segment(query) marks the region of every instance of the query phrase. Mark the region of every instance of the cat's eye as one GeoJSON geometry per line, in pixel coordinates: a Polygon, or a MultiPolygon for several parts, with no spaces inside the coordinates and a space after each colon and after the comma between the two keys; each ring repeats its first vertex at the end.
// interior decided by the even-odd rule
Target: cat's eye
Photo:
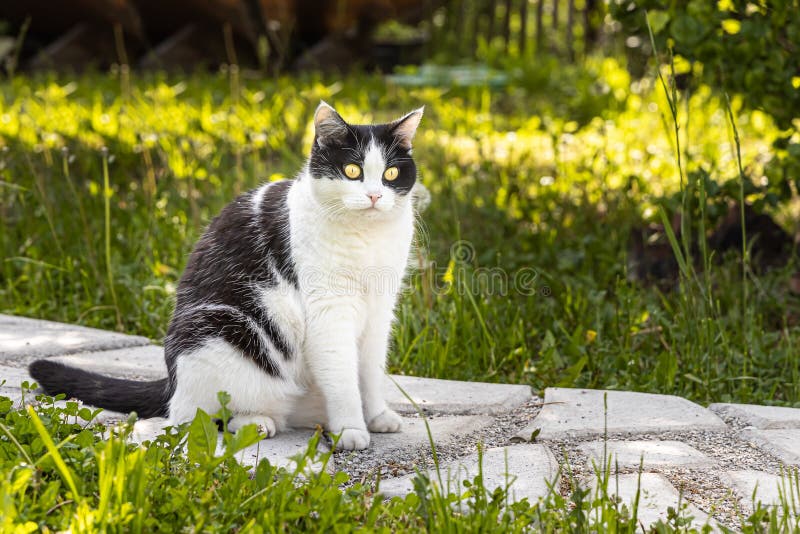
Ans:
{"type": "Polygon", "coordinates": [[[351,179],[358,179],[361,175],[361,167],[356,164],[350,164],[344,165],[344,171],[347,177],[351,179]]]}
{"type": "Polygon", "coordinates": [[[396,179],[398,176],[399,172],[397,168],[398,167],[388,167],[384,172],[384,179],[388,181],[392,181],[396,179]]]}

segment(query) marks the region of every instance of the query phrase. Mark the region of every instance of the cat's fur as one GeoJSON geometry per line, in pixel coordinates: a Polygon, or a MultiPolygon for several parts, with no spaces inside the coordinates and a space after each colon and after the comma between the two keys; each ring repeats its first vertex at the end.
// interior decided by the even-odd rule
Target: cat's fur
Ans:
{"type": "Polygon", "coordinates": [[[210,414],[219,410],[218,391],[230,393],[231,429],[257,422],[270,436],[287,426],[323,425],[339,437],[338,445],[345,449],[364,449],[370,442],[369,432],[397,432],[402,419],[387,407],[383,394],[385,362],[395,302],[408,260],[414,227],[411,193],[417,173],[410,144],[423,113],[421,108],[392,123],[368,126],[347,124],[333,108],[322,102],[315,113],[315,137],[308,162],[296,180],[268,183],[237,198],[215,218],[193,251],[178,288],[176,308],[164,344],[169,377],[152,383],[115,379],[39,359],[30,366],[31,374],[48,394],[62,393],[114,411],[137,411],[140,417],[168,416],[170,425],[191,420],[199,407],[210,414]],[[343,168],[353,162],[363,170],[360,179],[348,179],[343,168]],[[385,180],[384,171],[391,166],[399,170],[396,180],[385,180]]]}

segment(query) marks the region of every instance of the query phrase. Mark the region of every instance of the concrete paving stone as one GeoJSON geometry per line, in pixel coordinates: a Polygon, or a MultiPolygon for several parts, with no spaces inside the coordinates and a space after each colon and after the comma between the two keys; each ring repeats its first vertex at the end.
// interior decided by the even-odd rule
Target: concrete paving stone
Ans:
{"type": "MultiPolygon", "coordinates": [[[[254,466],[262,459],[266,458],[273,466],[291,469],[296,468],[296,463],[293,457],[305,454],[308,448],[308,443],[314,434],[314,430],[289,430],[278,434],[271,438],[263,440],[237,453],[236,457],[242,465],[254,466]]],[[[134,431],[131,437],[132,442],[141,444],[147,441],[152,441],[159,435],[163,433],[167,420],[163,418],[153,418],[139,421],[134,426],[134,431]]],[[[305,466],[313,472],[319,472],[324,465],[318,461],[312,461],[305,466]]],[[[224,449],[222,434],[219,434],[217,444],[217,455],[221,455],[224,449]]],[[[324,440],[320,440],[317,451],[326,452],[330,450],[324,440]]],[[[325,467],[331,472],[334,468],[335,462],[332,456],[325,467]]]]}
{"type": "Polygon", "coordinates": [[[27,381],[32,382],[33,380],[28,374],[26,369],[0,365],[0,391],[0,396],[10,398],[16,405],[21,399],[22,395],[20,387],[23,381],[27,381]]]}
{"type": "Polygon", "coordinates": [[[0,397],[9,398],[16,406],[21,401],[22,397],[21,390],[17,388],[5,387],[0,387],[0,397]]]}
{"type": "MultiPolygon", "coordinates": [[[[305,452],[308,441],[313,436],[313,430],[297,429],[278,433],[275,437],[261,441],[259,445],[254,445],[237,455],[245,464],[254,465],[259,457],[266,457],[275,465],[288,467],[292,464],[291,456],[305,452]]],[[[425,448],[429,446],[429,439],[422,418],[405,418],[402,432],[398,434],[372,434],[370,447],[367,452],[371,455],[389,457],[396,452],[425,448]]],[[[440,445],[454,439],[460,434],[478,430],[493,420],[488,417],[474,416],[435,417],[429,420],[434,443],[440,445]]],[[[152,418],[136,422],[132,441],[139,443],[153,439],[162,432],[167,420],[163,418],[152,418]]],[[[312,466],[312,470],[319,470],[322,466],[312,466]]],[[[333,469],[333,459],[327,467],[333,469]]],[[[328,448],[321,442],[320,447],[328,448]]]]}
{"type": "Polygon", "coordinates": [[[634,435],[640,433],[692,430],[724,430],[728,427],[717,415],[698,405],[680,397],[633,392],[562,388],[547,388],[545,392],[544,405],[538,416],[525,428],[516,435],[516,439],[529,440],[534,431],[539,430],[538,439],[545,440],[601,436],[605,433],[634,435]],[[604,412],[604,397],[607,393],[607,418],[604,412]]]}
{"type": "Polygon", "coordinates": [[[142,380],[156,380],[167,376],[167,369],[165,364],[163,347],[151,345],[136,347],[130,347],[106,351],[94,352],[85,352],[53,357],[51,359],[71,366],[98,373],[123,378],[142,380]]]}
{"type": "MultiPolygon", "coordinates": [[[[128,419],[129,414],[122,413],[109,410],[102,410],[92,421],[95,423],[101,423],[107,426],[111,426],[128,419]]],[[[56,401],[55,406],[65,407],[67,400],[63,400],[59,401],[56,401]]],[[[81,419],[78,419],[78,423],[84,425],[86,422],[81,419]]],[[[84,405],[93,411],[97,409],[89,405],[84,405]]],[[[73,422],[71,417],[68,422],[73,422]]],[[[85,406],[79,402],[80,406],[85,406]]]]}
{"type": "Polygon", "coordinates": [[[407,376],[393,375],[386,380],[387,403],[395,410],[402,413],[414,413],[418,411],[402,392],[401,388],[427,413],[434,413],[458,415],[471,414],[498,414],[506,412],[523,404],[532,398],[531,387],[522,385],[499,384],[445,380],[407,376]]]}
{"type": "Polygon", "coordinates": [[[6,315],[0,315],[0,361],[7,362],[27,363],[39,358],[80,352],[106,350],[126,347],[147,345],[151,342],[146,338],[61,323],[6,315]]]}
{"type": "MultiPolygon", "coordinates": [[[[401,413],[416,413],[416,408],[401,392],[400,387],[427,413],[462,415],[467,414],[496,414],[505,412],[525,403],[532,398],[530,387],[517,385],[478,383],[394,375],[386,378],[387,401],[391,407],[401,413]]],[[[53,357],[57,361],[91,371],[119,377],[144,380],[152,380],[165,377],[167,372],[162,347],[153,345],[94,352],[85,352],[53,357]]]]}
{"type": "Polygon", "coordinates": [[[771,453],[787,464],[794,465],[800,465],[800,429],[769,429],[765,430],[757,429],[746,429],[742,431],[742,437],[755,444],[764,450],[771,453]]]}
{"type": "Polygon", "coordinates": [[[761,429],[800,429],[800,409],[784,407],[752,405],[746,404],[716,403],[709,406],[710,410],[723,417],[727,416],[736,418],[751,426],[761,429]]]}
{"type": "MultiPolygon", "coordinates": [[[[636,498],[637,489],[641,490],[637,511],[638,521],[644,526],[646,530],[660,520],[667,523],[668,507],[676,508],[681,503],[681,517],[693,517],[692,526],[701,527],[710,519],[708,515],[690,503],[684,508],[687,501],[665,476],[655,473],[641,473],[641,481],[637,472],[633,474],[617,475],[611,476],[608,485],[608,490],[610,494],[618,496],[631,512],[636,498]]],[[[600,491],[595,486],[595,492],[600,491]]]]}
{"type": "MultiPolygon", "coordinates": [[[[310,430],[292,430],[280,433],[273,437],[262,441],[245,449],[237,454],[236,458],[244,465],[255,466],[262,458],[267,458],[271,465],[291,469],[296,468],[296,463],[293,457],[305,454],[309,445],[309,441],[315,433],[310,430]]],[[[323,438],[317,443],[317,452],[324,453],[330,450],[323,438]]],[[[318,461],[310,461],[309,465],[314,472],[318,472],[324,466],[318,461]]],[[[336,461],[332,455],[328,460],[327,470],[333,472],[336,461]]],[[[221,440],[218,444],[218,450],[222,450],[221,440]]]]}
{"type": "MultiPolygon", "coordinates": [[[[526,498],[533,504],[540,498],[546,497],[551,487],[555,484],[559,469],[558,463],[554,455],[546,446],[539,444],[521,444],[505,447],[490,448],[484,452],[482,461],[484,485],[490,492],[499,487],[508,488],[510,501],[517,501],[526,498]]],[[[439,467],[445,492],[463,493],[466,489],[462,483],[466,480],[472,482],[479,469],[477,452],[467,457],[439,467]]],[[[418,475],[413,474],[381,481],[380,492],[384,497],[405,496],[413,491],[413,480],[418,475]]],[[[439,484],[435,469],[427,473],[432,482],[439,484]]]]}
{"type": "Polygon", "coordinates": [[[723,475],[723,479],[727,481],[741,501],[751,507],[753,502],[759,502],[767,506],[780,506],[782,494],[788,503],[795,502],[794,509],[800,513],[800,490],[797,483],[797,469],[792,469],[780,475],[753,470],[728,471],[723,475]]]}
{"type": "MultiPolygon", "coordinates": [[[[376,455],[387,457],[395,451],[429,448],[430,442],[427,429],[422,418],[403,417],[403,428],[400,433],[371,433],[370,451],[374,450],[376,455]]],[[[428,418],[431,433],[435,445],[440,445],[455,439],[460,435],[469,434],[491,424],[494,419],[486,416],[442,416],[428,418]]]]}
{"type": "Polygon", "coordinates": [[[28,373],[26,368],[9,366],[0,364],[0,382],[6,381],[1,387],[4,389],[15,389],[19,390],[23,381],[34,382],[28,373]]]}
{"type": "Polygon", "coordinates": [[[715,464],[712,459],[696,449],[684,443],[677,441],[642,440],[638,441],[609,441],[605,442],[601,440],[583,443],[579,446],[580,450],[589,457],[590,467],[593,460],[599,469],[605,469],[603,457],[604,449],[607,455],[606,460],[610,457],[611,461],[611,470],[615,471],[617,466],[622,469],[637,469],[642,465],[644,470],[661,467],[707,467],[715,464]]]}

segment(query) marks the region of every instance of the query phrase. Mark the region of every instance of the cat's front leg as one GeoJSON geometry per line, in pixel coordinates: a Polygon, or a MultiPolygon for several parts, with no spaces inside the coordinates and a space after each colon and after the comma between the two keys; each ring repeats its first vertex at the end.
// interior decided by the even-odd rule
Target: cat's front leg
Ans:
{"type": "Polygon", "coordinates": [[[369,314],[366,327],[359,348],[359,374],[362,396],[364,415],[369,430],[373,432],[400,432],[402,425],[402,418],[393,410],[389,408],[385,400],[386,377],[385,366],[392,320],[392,306],[393,300],[384,299],[378,305],[380,309],[375,309],[369,314]]]}
{"type": "Polygon", "coordinates": [[[355,315],[351,309],[345,306],[319,305],[309,305],[305,347],[305,352],[309,371],[325,399],[327,419],[327,429],[332,433],[340,436],[336,448],[350,450],[366,449],[369,445],[370,437],[362,412],[362,405],[359,387],[358,352],[355,329],[355,315]]]}

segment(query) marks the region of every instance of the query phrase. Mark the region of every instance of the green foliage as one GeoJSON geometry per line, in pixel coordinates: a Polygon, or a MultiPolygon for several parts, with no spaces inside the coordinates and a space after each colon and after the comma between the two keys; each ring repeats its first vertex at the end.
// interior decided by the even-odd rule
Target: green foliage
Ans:
{"type": "MultiPolygon", "coordinates": [[[[173,532],[177,531],[210,532],[347,532],[358,530],[373,532],[576,532],[591,531],[638,532],[637,502],[627,503],[613,496],[614,478],[609,475],[610,457],[605,470],[596,470],[597,490],[583,489],[571,478],[567,498],[556,491],[540,502],[510,502],[508,488],[484,489],[482,473],[458,486],[442,490],[422,473],[414,480],[415,491],[406,497],[383,500],[369,484],[351,483],[345,473],[329,473],[324,467],[331,454],[317,454],[318,434],[311,440],[305,454],[297,456],[289,468],[272,466],[267,459],[261,459],[253,469],[241,465],[233,458],[238,449],[230,443],[250,444],[254,426],[242,428],[235,436],[224,432],[225,451],[215,457],[216,429],[210,442],[210,418],[200,411],[191,423],[166,430],[163,434],[140,446],[129,442],[132,421],[108,428],[91,420],[98,414],[86,414],[78,404],[37,395],[26,408],[15,406],[8,398],[0,397],[0,529],[4,532],[173,532]],[[323,469],[316,472],[307,468],[312,463],[322,464],[323,469]]],[[[798,516],[785,512],[793,508],[788,495],[780,508],[766,508],[756,504],[754,514],[740,520],[742,532],[787,532],[800,527],[798,516]]],[[[670,510],[667,521],[654,526],[660,532],[702,532],[705,527],[686,515],[684,506],[670,510]]],[[[792,492],[800,491],[796,474],[787,476],[786,487],[792,492]]]]}
{"type": "Polygon", "coordinates": [[[671,48],[677,56],[703,65],[697,69],[708,83],[732,93],[743,94],[749,107],[763,110],[774,117],[778,126],[784,129],[790,128],[800,109],[800,73],[796,56],[800,50],[800,3],[796,0],[782,0],[767,2],[752,2],[745,0],[722,0],[718,1],[696,0],[616,0],[610,4],[610,13],[624,24],[626,33],[635,32],[647,36],[644,12],[648,13],[658,48],[663,51],[671,48]]]}
{"type": "MultiPolygon", "coordinates": [[[[353,121],[386,120],[425,103],[427,110],[414,147],[422,181],[431,193],[430,207],[421,215],[414,271],[399,303],[390,363],[391,371],[435,377],[528,383],[538,389],[551,385],[616,388],[677,394],[701,401],[739,401],[793,405],[800,403],[799,302],[786,290],[792,267],[746,281],[756,287],[743,307],[741,272],[735,259],[713,267],[698,282],[708,285],[706,308],[691,307],[678,292],[663,293],[628,281],[627,250],[630,231],[644,222],[658,222],[661,207],[670,215],[682,207],[672,125],[664,120],[670,106],[648,79],[633,82],[622,64],[607,58],[568,68],[542,61],[542,73],[511,73],[512,85],[494,91],[486,87],[407,87],[388,84],[379,76],[355,75],[335,80],[307,77],[241,80],[234,90],[226,73],[175,78],[152,76],[134,77],[126,94],[114,76],[88,75],[67,81],[51,77],[20,78],[0,83],[0,183],[0,311],[119,330],[161,340],[169,320],[177,280],[204,225],[235,195],[267,179],[290,177],[299,169],[311,139],[310,118],[320,97],[332,103],[353,121]],[[108,189],[104,184],[104,146],[108,148],[108,189]]],[[[705,212],[705,228],[712,228],[738,190],[738,171],[724,102],[703,85],[678,101],[684,177],[721,187],[705,212]]],[[[741,98],[733,97],[732,106],[740,132],[743,165],[755,183],[764,183],[764,155],[780,132],[763,112],[744,112],[741,98]]],[[[747,190],[750,199],[768,205],[769,187],[747,190]]]]}
{"type": "Polygon", "coordinates": [[[215,456],[218,428],[201,411],[191,424],[170,430],[142,447],[129,443],[130,423],[112,429],[83,420],[77,402],[60,403],[41,395],[29,409],[12,408],[9,399],[0,397],[0,482],[3,498],[0,503],[2,531],[54,531],[93,532],[97,531],[170,532],[183,528],[199,531],[266,531],[305,529],[324,532],[338,524],[362,524],[368,528],[379,518],[367,514],[375,504],[367,488],[356,484],[344,493],[339,487],[347,478],[322,471],[316,475],[305,467],[316,459],[316,438],[312,440],[307,451],[290,470],[271,466],[267,460],[260,461],[251,473],[234,459],[236,452],[262,438],[251,424],[233,435],[225,433],[225,453],[215,456]],[[305,483],[296,483],[301,472],[305,483]]]}
{"type": "Polygon", "coordinates": [[[800,123],[796,120],[800,112],[800,65],[797,58],[800,51],[800,2],[796,0],[783,0],[768,2],[752,2],[745,0],[669,0],[616,0],[610,3],[610,13],[623,24],[623,34],[636,37],[625,42],[648,57],[653,53],[648,36],[647,19],[653,32],[657,49],[664,52],[659,60],[672,63],[678,83],[690,86],[701,80],[726,93],[741,95],[746,106],[768,113],[783,132],[775,138],[770,162],[765,171],[769,181],[769,200],[773,204],[791,199],[800,184],[800,123]],[[665,60],[668,51],[670,60],[665,60]]]}

